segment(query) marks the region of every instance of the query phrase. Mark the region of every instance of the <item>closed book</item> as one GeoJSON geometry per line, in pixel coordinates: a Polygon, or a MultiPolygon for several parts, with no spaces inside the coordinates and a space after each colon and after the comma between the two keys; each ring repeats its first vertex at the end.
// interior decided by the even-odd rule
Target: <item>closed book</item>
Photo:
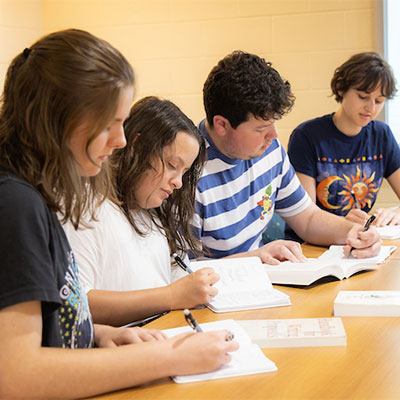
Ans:
{"type": "Polygon", "coordinates": [[[257,344],[263,348],[286,347],[305,347],[328,346],[346,346],[346,333],[340,318],[333,318],[313,318],[291,319],[242,320],[237,321],[245,330],[251,338],[252,342],[257,344]]]}
{"type": "Polygon", "coordinates": [[[396,239],[400,238],[400,225],[386,225],[388,226],[380,227],[376,227],[382,239],[396,239]]]}
{"type": "Polygon", "coordinates": [[[334,301],[334,315],[339,316],[392,316],[396,317],[400,316],[400,291],[392,291],[388,290],[376,291],[370,291],[358,290],[356,291],[339,291],[334,301]]]}

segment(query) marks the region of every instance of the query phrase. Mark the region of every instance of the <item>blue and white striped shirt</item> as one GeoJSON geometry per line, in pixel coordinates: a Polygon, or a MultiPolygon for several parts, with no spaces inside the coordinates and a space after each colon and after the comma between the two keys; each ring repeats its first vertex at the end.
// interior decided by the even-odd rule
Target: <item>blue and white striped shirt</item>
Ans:
{"type": "Polygon", "coordinates": [[[282,217],[296,215],[308,207],[311,201],[296,176],[285,151],[278,140],[273,140],[271,145],[262,156],[251,160],[231,159],[222,154],[214,145],[205,128],[204,119],[199,126],[207,142],[208,159],[196,191],[196,213],[193,224],[196,235],[210,251],[213,258],[218,258],[255,249],[262,246],[262,234],[266,228],[275,210],[282,217]]]}

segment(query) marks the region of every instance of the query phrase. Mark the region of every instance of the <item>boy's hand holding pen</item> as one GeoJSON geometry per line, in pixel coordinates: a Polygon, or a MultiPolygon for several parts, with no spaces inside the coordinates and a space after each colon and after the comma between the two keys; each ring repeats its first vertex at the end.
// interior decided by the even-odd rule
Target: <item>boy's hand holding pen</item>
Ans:
{"type": "Polygon", "coordinates": [[[366,212],[361,209],[360,203],[355,194],[354,191],[351,191],[350,194],[353,200],[353,202],[354,208],[353,206],[345,217],[349,221],[361,224],[364,224],[366,220],[370,217],[369,216],[366,212]]]}
{"type": "MultiPolygon", "coordinates": [[[[380,252],[381,241],[374,236],[379,235],[375,229],[375,234],[368,235],[371,237],[365,237],[365,235],[360,237],[359,234],[360,231],[358,227],[356,231],[353,227],[349,234],[355,231],[357,235],[356,239],[360,241],[364,241],[365,243],[362,247],[357,247],[351,246],[348,256],[352,256],[353,250],[357,250],[357,258],[362,258],[371,257],[376,255],[380,252]]],[[[372,214],[366,222],[361,232],[363,233],[368,231],[376,217],[376,216],[372,214]]],[[[353,238],[350,239],[353,240],[353,238]]]]}

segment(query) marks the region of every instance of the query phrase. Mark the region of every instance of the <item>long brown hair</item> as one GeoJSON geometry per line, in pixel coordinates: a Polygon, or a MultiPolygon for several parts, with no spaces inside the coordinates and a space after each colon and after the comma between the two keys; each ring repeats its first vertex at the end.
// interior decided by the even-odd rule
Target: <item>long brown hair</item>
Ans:
{"type": "Polygon", "coordinates": [[[116,111],[122,90],[134,84],[134,75],[131,66],[122,54],[108,43],[84,31],[72,29],[57,32],[44,36],[13,59],[7,71],[0,109],[0,166],[3,171],[8,171],[17,175],[35,187],[43,196],[50,209],[63,213],[63,222],[70,219],[76,228],[85,209],[93,212],[94,198],[102,200],[113,191],[108,167],[104,165],[97,177],[81,178],[78,165],[69,147],[71,135],[83,121],[89,121],[87,150],[90,144],[100,132],[104,130],[116,111]]]}
{"type": "Polygon", "coordinates": [[[127,142],[127,146],[123,149],[116,151],[113,160],[116,167],[116,186],[122,210],[137,233],[143,236],[145,234],[135,219],[139,213],[147,214],[156,225],[163,229],[170,247],[171,254],[175,252],[184,253],[189,249],[195,254],[200,254],[201,248],[200,243],[194,236],[189,222],[194,215],[195,191],[206,157],[204,139],[199,130],[193,123],[176,105],[169,101],[150,96],[142,99],[133,106],[124,126],[127,142]],[[156,159],[163,161],[163,149],[173,143],[179,132],[184,132],[196,138],[199,144],[199,153],[189,170],[183,175],[182,186],[179,190],[175,190],[171,196],[163,202],[160,207],[150,210],[145,210],[140,207],[135,197],[135,188],[142,177],[152,166],[152,162],[156,159]]]}

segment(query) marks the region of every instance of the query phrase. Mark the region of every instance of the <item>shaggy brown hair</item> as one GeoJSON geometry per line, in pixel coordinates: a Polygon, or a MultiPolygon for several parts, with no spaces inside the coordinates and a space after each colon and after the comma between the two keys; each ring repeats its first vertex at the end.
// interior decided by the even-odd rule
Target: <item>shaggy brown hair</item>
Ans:
{"type": "Polygon", "coordinates": [[[396,92],[396,85],[392,70],[388,63],[378,54],[374,52],[364,52],[353,55],[344,63],[335,70],[331,83],[332,94],[334,95],[337,102],[341,103],[343,99],[343,95],[351,88],[367,93],[371,93],[381,84],[382,95],[389,99],[393,98],[396,92]]]}

